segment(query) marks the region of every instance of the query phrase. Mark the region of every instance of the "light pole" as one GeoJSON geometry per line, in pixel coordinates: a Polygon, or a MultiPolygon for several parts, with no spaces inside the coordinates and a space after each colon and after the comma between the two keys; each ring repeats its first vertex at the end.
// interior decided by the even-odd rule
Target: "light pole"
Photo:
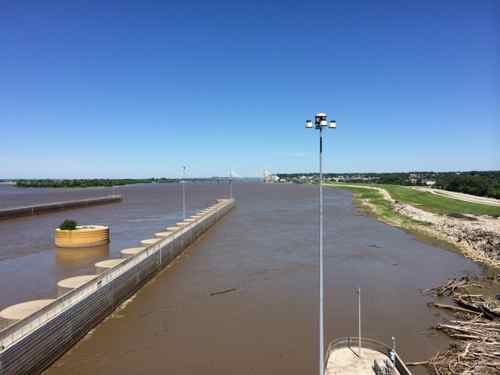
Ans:
{"type": "Polygon", "coordinates": [[[361,288],[358,288],[357,292],[358,296],[358,353],[360,359],[361,357],[362,340],[361,325],[361,288]]]}
{"type": "Polygon", "coordinates": [[[233,183],[232,176],[232,169],[230,169],[229,172],[229,199],[232,199],[233,197],[233,190],[232,181],[233,183]]]}
{"type": "Polygon", "coordinates": [[[186,166],[183,166],[182,169],[183,169],[182,176],[182,182],[181,180],[182,188],[182,203],[183,219],[186,219],[186,201],[185,182],[185,176],[186,166]]]}
{"type": "Polygon", "coordinates": [[[322,170],[323,148],[323,128],[329,128],[336,129],[336,121],[331,121],[328,123],[326,114],[320,112],[315,115],[314,126],[312,120],[307,120],[305,126],[308,130],[314,128],[319,130],[319,176],[320,180],[319,185],[319,235],[319,262],[320,268],[319,279],[320,283],[319,304],[319,374],[324,375],[324,284],[323,249],[323,174],[322,170]]]}

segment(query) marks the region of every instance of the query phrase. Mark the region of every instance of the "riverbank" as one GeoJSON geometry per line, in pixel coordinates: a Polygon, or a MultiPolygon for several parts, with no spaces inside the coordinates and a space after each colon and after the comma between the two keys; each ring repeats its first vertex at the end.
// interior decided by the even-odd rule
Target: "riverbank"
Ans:
{"type": "Polygon", "coordinates": [[[390,185],[378,185],[374,186],[336,183],[325,185],[331,187],[351,190],[354,194],[354,202],[360,207],[385,223],[402,228],[411,232],[428,236],[447,242],[461,252],[464,256],[498,270],[500,266],[500,207],[462,201],[426,192],[419,191],[402,186],[390,185]]]}
{"type": "Polygon", "coordinates": [[[425,365],[431,373],[449,375],[466,373],[483,374],[497,374],[500,361],[500,302],[496,297],[500,290],[498,275],[496,279],[490,280],[466,276],[449,280],[442,285],[422,291],[423,293],[432,295],[435,300],[430,306],[447,312],[445,319],[438,322],[433,328],[444,333],[454,340],[447,350],[438,352],[428,360],[414,363],[416,365],[425,365]]]}

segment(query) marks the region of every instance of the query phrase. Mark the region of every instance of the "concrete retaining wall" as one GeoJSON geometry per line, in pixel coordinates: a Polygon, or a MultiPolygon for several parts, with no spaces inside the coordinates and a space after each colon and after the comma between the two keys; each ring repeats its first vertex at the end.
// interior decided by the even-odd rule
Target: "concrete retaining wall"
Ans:
{"type": "Polygon", "coordinates": [[[102,197],[85,199],[68,201],[55,202],[26,206],[0,209],[0,220],[24,216],[30,216],[56,210],[68,209],[96,205],[118,202],[122,200],[122,195],[110,195],[102,197]]]}
{"type": "Polygon", "coordinates": [[[148,247],[143,251],[127,259],[115,267],[102,273],[97,277],[84,285],[65,294],[33,315],[10,326],[0,333],[0,374],[37,374],[41,372],[79,340],[91,329],[114,310],[117,306],[131,295],[161,269],[167,265],[189,245],[213,225],[234,206],[234,200],[219,200],[213,208],[196,221],[174,233],[170,236],[148,247]]]}

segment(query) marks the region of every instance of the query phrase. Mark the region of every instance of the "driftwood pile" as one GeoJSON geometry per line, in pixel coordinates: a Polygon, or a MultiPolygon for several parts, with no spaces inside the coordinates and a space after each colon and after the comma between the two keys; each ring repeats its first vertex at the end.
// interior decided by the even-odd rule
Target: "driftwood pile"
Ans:
{"type": "Polygon", "coordinates": [[[480,287],[482,286],[478,283],[473,282],[478,278],[474,278],[470,276],[464,276],[460,278],[451,279],[446,283],[444,285],[429,289],[423,291],[424,294],[431,294],[437,296],[450,296],[455,294],[459,289],[463,289],[473,287],[480,287]]]}
{"type": "Polygon", "coordinates": [[[472,285],[477,286],[469,277],[450,280],[445,285],[424,291],[439,296],[451,296],[456,305],[447,305],[434,303],[433,306],[452,310],[457,318],[439,324],[434,328],[448,334],[454,341],[446,351],[438,353],[430,360],[420,364],[425,364],[438,375],[473,374],[500,374],[500,302],[479,294],[468,294],[463,292],[472,285]]]}
{"type": "Polygon", "coordinates": [[[463,319],[450,321],[442,324],[438,324],[436,328],[446,333],[457,341],[453,343],[447,351],[436,354],[429,362],[429,366],[438,374],[500,374],[500,322],[489,321],[481,317],[476,317],[468,320],[463,319]]]}

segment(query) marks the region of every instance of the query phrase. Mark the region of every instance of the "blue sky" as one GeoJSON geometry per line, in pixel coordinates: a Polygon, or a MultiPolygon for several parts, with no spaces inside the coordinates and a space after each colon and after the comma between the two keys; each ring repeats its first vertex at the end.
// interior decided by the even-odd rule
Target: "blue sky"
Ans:
{"type": "Polygon", "coordinates": [[[329,172],[500,169],[499,65],[495,60],[498,51],[500,14],[493,1],[121,1],[4,1],[0,15],[0,177],[125,177],[178,176],[184,163],[190,176],[225,175],[230,167],[243,176],[258,176],[264,168],[274,172],[317,171],[317,133],[302,126],[317,111],[324,111],[337,121],[338,129],[327,132],[325,169],[329,172]]]}

